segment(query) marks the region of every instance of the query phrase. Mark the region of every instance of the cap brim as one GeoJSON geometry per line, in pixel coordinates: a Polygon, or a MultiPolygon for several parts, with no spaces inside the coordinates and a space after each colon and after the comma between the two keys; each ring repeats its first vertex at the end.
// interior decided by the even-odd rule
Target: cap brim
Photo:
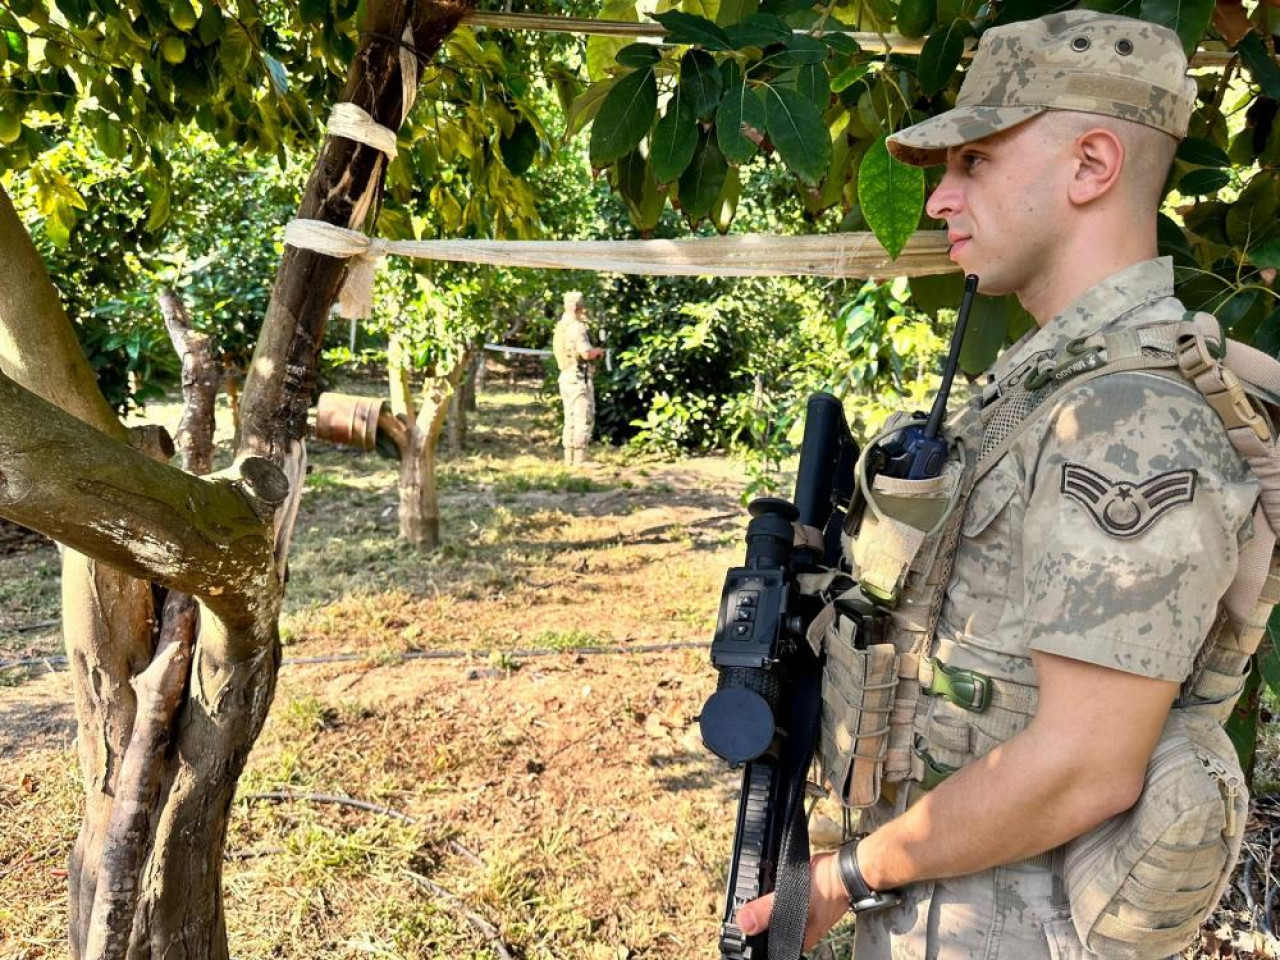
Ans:
{"type": "Polygon", "coordinates": [[[945,163],[948,149],[978,140],[1013,127],[1047,111],[1045,106],[966,106],[955,108],[892,134],[888,139],[887,146],[890,154],[903,163],[918,166],[933,166],[945,163]]]}

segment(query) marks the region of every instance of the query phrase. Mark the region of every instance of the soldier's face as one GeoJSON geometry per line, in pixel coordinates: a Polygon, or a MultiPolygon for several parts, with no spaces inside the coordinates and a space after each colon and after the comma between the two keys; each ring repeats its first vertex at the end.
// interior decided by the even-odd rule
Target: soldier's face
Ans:
{"type": "Polygon", "coordinates": [[[966,273],[977,273],[981,279],[980,291],[991,294],[1032,291],[1051,260],[1062,225],[1059,182],[1065,169],[1054,140],[1036,129],[1038,118],[1004,132],[948,150],[946,174],[925,205],[930,216],[946,221],[951,257],[966,273]]]}

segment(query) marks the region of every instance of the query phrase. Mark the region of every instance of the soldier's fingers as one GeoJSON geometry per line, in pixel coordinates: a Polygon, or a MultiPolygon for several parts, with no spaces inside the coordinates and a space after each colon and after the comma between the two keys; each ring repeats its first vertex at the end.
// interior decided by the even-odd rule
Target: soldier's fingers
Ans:
{"type": "Polygon", "coordinates": [[[735,920],[746,935],[753,935],[767,929],[769,925],[773,904],[774,894],[770,893],[762,897],[744,904],[738,911],[735,920]]]}

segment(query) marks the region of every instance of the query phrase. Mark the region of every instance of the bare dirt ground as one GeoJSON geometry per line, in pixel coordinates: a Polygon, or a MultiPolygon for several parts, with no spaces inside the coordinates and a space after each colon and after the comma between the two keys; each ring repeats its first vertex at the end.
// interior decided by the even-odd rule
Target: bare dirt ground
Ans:
{"type": "MultiPolygon", "coordinates": [[[[741,470],[724,457],[645,465],[608,451],[587,472],[569,473],[558,463],[554,412],[524,386],[483,395],[467,449],[440,464],[445,547],[429,557],[407,552],[396,539],[395,472],[388,460],[316,445],[296,540],[285,617],[285,661],[276,703],[239,789],[225,864],[226,911],[233,957],[526,958],[530,960],[662,960],[713,956],[738,778],[702,748],[694,720],[715,681],[706,653],[723,574],[741,555],[741,470]],[[326,802],[334,797],[355,799],[378,809],[326,802]]],[[[80,802],[68,676],[53,661],[0,671],[0,958],[64,956],[65,862],[78,822],[80,802]]],[[[36,543],[0,557],[0,661],[56,656],[57,568],[53,547],[36,543]]],[[[1255,935],[1242,914],[1223,910],[1196,957],[1274,956],[1274,941],[1255,935]]],[[[1260,862],[1270,862],[1269,818],[1253,834],[1260,862]]],[[[848,957],[849,931],[843,927],[826,948],[828,957],[848,957]]]]}

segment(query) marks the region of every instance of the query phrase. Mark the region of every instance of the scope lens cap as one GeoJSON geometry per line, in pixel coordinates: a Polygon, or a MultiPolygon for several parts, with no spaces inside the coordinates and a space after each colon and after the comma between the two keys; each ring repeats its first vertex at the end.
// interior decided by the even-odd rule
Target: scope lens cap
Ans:
{"type": "Polygon", "coordinates": [[[730,764],[737,765],[755,760],[771,746],[775,733],[775,723],[772,711],[767,701],[757,693],[745,687],[735,686],[722,689],[713,694],[704,705],[699,721],[703,741],[707,748],[730,764]]]}

